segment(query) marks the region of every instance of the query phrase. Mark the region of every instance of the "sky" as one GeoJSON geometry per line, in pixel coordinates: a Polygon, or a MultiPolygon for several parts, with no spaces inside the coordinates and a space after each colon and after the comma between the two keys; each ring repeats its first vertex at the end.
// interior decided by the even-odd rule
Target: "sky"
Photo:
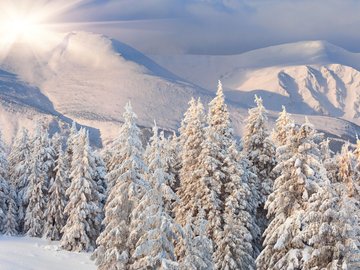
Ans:
{"type": "Polygon", "coordinates": [[[102,33],[126,43],[148,54],[236,54],[272,45],[307,40],[325,40],[354,52],[360,52],[360,0],[354,0],[84,0],[80,0],[81,4],[64,14],[61,19],[65,22],[77,22],[69,25],[69,29],[76,30],[83,30],[102,33]]]}

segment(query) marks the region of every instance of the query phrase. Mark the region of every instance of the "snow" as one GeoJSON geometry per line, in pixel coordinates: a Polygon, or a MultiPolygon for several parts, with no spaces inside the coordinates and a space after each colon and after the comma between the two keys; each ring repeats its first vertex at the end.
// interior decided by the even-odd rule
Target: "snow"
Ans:
{"type": "Polygon", "coordinates": [[[352,53],[323,41],[310,41],[286,44],[256,50],[238,55],[224,56],[191,55],[163,56],[147,56],[125,44],[98,34],[79,32],[65,33],[56,45],[50,44],[46,52],[36,52],[36,60],[27,47],[15,46],[5,60],[0,65],[0,127],[4,132],[5,141],[8,145],[13,137],[23,125],[31,130],[34,121],[43,116],[54,127],[59,119],[71,124],[72,120],[90,128],[90,136],[92,143],[101,146],[114,139],[119,131],[123,106],[130,100],[139,118],[139,126],[150,128],[155,119],[160,129],[175,130],[180,126],[180,121],[191,97],[200,97],[203,103],[207,104],[214,95],[218,78],[222,80],[236,135],[241,135],[248,108],[253,106],[253,99],[255,92],[263,98],[265,107],[269,110],[269,118],[272,123],[283,104],[293,114],[296,122],[302,122],[304,115],[317,114],[315,122],[318,128],[333,136],[354,139],[356,133],[360,133],[359,127],[340,118],[359,124],[360,119],[356,120],[354,116],[360,116],[360,102],[357,97],[360,83],[360,55],[352,53]],[[311,70],[320,76],[313,76],[311,70]]]}
{"type": "Polygon", "coordinates": [[[20,237],[12,237],[0,236],[0,270],[58,270],[95,270],[96,268],[93,262],[89,260],[90,254],[86,253],[76,253],[64,251],[59,249],[59,242],[52,242],[38,238],[20,237]]]}

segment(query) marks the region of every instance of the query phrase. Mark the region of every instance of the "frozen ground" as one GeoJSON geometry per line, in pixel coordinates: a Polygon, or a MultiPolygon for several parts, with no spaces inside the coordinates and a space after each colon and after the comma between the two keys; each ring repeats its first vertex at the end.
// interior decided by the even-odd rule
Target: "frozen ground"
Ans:
{"type": "Polygon", "coordinates": [[[76,253],[59,250],[58,246],[58,242],[51,242],[43,239],[22,237],[10,237],[0,236],[0,270],[92,270],[96,268],[94,264],[90,259],[90,254],[84,253],[76,253]]]}

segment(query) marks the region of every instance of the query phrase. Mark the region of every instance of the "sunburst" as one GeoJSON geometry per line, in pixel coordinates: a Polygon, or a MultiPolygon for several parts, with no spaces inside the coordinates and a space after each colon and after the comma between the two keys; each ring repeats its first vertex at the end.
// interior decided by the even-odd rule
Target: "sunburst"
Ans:
{"type": "Polygon", "coordinates": [[[0,57],[5,58],[15,44],[22,44],[32,49],[37,50],[48,47],[54,42],[58,42],[61,38],[61,30],[63,23],[64,25],[68,22],[61,22],[61,16],[72,9],[74,9],[80,5],[87,3],[89,1],[83,0],[12,0],[0,0],[0,7],[1,12],[0,21],[0,57]]]}

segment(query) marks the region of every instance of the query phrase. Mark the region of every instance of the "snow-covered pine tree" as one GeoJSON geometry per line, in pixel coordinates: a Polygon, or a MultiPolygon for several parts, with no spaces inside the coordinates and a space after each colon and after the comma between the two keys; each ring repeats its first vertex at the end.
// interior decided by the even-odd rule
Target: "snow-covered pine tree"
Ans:
{"type": "Polygon", "coordinates": [[[56,171],[55,178],[49,189],[49,197],[47,205],[45,212],[45,237],[51,240],[60,240],[62,236],[61,230],[65,226],[66,222],[66,216],[64,212],[67,202],[66,191],[70,184],[69,181],[69,177],[67,174],[68,165],[67,162],[68,160],[66,155],[62,149],[62,145],[58,145],[57,157],[55,171],[56,171]]]}
{"type": "Polygon", "coordinates": [[[94,158],[89,143],[89,138],[88,133],[83,128],[77,137],[75,144],[76,148],[73,149],[72,169],[70,176],[72,180],[65,194],[70,198],[65,208],[65,213],[68,217],[66,224],[62,230],[63,235],[61,239],[61,247],[66,250],[73,251],[93,251],[96,245],[96,240],[100,232],[101,220],[101,198],[99,193],[97,184],[94,179],[95,175],[94,169],[96,168],[94,158]]]}
{"type": "Polygon", "coordinates": [[[160,187],[162,195],[162,199],[164,203],[165,210],[167,214],[171,215],[174,203],[179,200],[177,196],[174,192],[170,186],[173,181],[172,175],[166,172],[167,167],[168,165],[167,161],[168,157],[164,155],[166,155],[164,141],[159,136],[159,132],[157,126],[155,122],[153,129],[153,135],[150,139],[150,143],[147,148],[145,152],[145,158],[149,170],[147,179],[148,178],[152,187],[155,187],[161,179],[160,187]]]}
{"type": "Polygon", "coordinates": [[[79,133],[75,121],[73,121],[70,129],[68,137],[66,143],[66,152],[68,160],[67,163],[71,166],[73,158],[74,151],[76,140],[77,142],[77,137],[79,133]]]}
{"type": "Polygon", "coordinates": [[[332,183],[337,181],[337,177],[339,166],[338,168],[337,160],[337,156],[333,154],[335,153],[330,149],[330,140],[328,137],[327,139],[321,142],[320,144],[320,148],[322,160],[322,162],[327,173],[327,177],[332,183]]]}
{"type": "Polygon", "coordinates": [[[6,215],[8,210],[7,201],[8,196],[9,192],[9,187],[8,162],[4,143],[3,142],[1,132],[0,133],[0,232],[4,232],[5,231],[6,221],[6,215]]]}
{"type": "Polygon", "coordinates": [[[176,221],[183,227],[186,223],[188,215],[195,216],[197,211],[195,201],[197,194],[202,197],[201,193],[207,192],[207,187],[199,181],[200,177],[196,172],[199,167],[200,161],[199,157],[201,152],[201,145],[205,139],[204,134],[205,120],[204,109],[201,103],[192,98],[189,103],[189,107],[184,116],[180,130],[180,138],[182,146],[180,156],[181,156],[182,166],[180,170],[180,185],[177,191],[177,194],[180,200],[180,203],[176,205],[174,209],[176,221]]]}
{"type": "MultiPolygon", "coordinates": [[[[29,184],[28,191],[26,195],[28,199],[28,206],[26,211],[24,227],[24,231],[28,236],[35,237],[42,237],[44,228],[44,214],[46,203],[47,184],[46,182],[47,178],[46,174],[43,170],[41,161],[38,155],[34,156],[33,154],[32,160],[33,158],[32,164],[31,173],[29,177],[29,184]]],[[[41,146],[40,139],[38,139],[34,148],[34,150],[41,146]]]]}
{"type": "MultiPolygon", "coordinates": [[[[265,108],[264,108],[262,99],[255,95],[255,102],[257,106],[249,110],[249,115],[246,121],[246,123],[243,140],[243,151],[251,165],[251,171],[255,173],[257,177],[256,187],[250,186],[251,190],[256,193],[253,196],[260,199],[257,206],[256,217],[257,223],[260,228],[261,232],[263,232],[267,226],[268,221],[266,217],[266,212],[264,209],[264,204],[268,195],[271,193],[272,188],[275,177],[273,170],[276,164],[276,159],[275,157],[276,149],[269,135],[267,124],[267,113],[265,108]]],[[[261,248],[261,239],[255,239],[257,248],[261,248]]]]}
{"type": "Polygon", "coordinates": [[[66,162],[68,166],[67,171],[68,176],[69,174],[69,180],[71,183],[71,175],[70,177],[72,170],[72,164],[74,153],[74,149],[77,147],[76,144],[78,140],[77,139],[79,132],[76,125],[75,121],[73,121],[67,138],[66,143],[66,150],[67,162],[66,162]]]}
{"type": "Polygon", "coordinates": [[[166,165],[165,172],[168,174],[170,187],[175,191],[177,190],[180,185],[180,178],[179,174],[181,166],[181,157],[180,159],[181,148],[179,140],[179,138],[174,131],[173,135],[169,138],[166,138],[163,131],[160,134],[160,139],[164,147],[163,151],[164,151],[163,155],[165,159],[166,163],[166,165]]]}
{"type": "Polygon", "coordinates": [[[277,120],[276,119],[276,124],[274,129],[271,135],[272,140],[276,146],[281,146],[286,144],[287,139],[287,135],[289,127],[290,124],[290,126],[294,124],[293,120],[291,119],[291,115],[287,113],[285,106],[282,106],[282,110],[279,114],[279,116],[277,120]]]}
{"type": "Polygon", "coordinates": [[[13,236],[18,234],[18,230],[17,215],[18,207],[16,201],[17,197],[15,191],[15,189],[12,183],[9,183],[9,187],[8,190],[9,190],[7,198],[7,208],[6,219],[5,223],[4,232],[6,235],[13,236]]]}
{"type": "Polygon", "coordinates": [[[117,140],[123,142],[119,144],[118,155],[121,157],[114,166],[114,170],[108,173],[107,178],[111,180],[113,183],[108,191],[108,196],[105,208],[105,218],[103,222],[104,229],[97,241],[98,247],[92,256],[99,270],[106,270],[111,269],[118,270],[127,269],[132,252],[128,242],[130,232],[129,227],[132,220],[131,214],[146,190],[150,187],[144,179],[144,175],[148,171],[143,160],[143,149],[140,137],[140,130],[136,125],[136,119],[137,117],[133,111],[130,102],[125,106],[125,112],[123,116],[125,121],[117,140]]]}
{"type": "Polygon", "coordinates": [[[213,256],[213,248],[212,241],[208,238],[207,233],[207,225],[208,223],[205,218],[205,213],[201,208],[199,212],[198,219],[193,223],[193,219],[190,215],[184,228],[184,234],[183,241],[185,242],[183,245],[185,249],[184,252],[184,256],[179,263],[180,270],[210,270],[214,269],[213,256]]]}
{"type": "Polygon", "coordinates": [[[351,152],[349,148],[350,146],[348,142],[342,146],[341,152],[338,156],[337,154],[336,162],[338,166],[337,175],[336,174],[337,180],[337,182],[341,182],[346,186],[349,197],[355,197],[360,200],[359,194],[358,196],[357,185],[355,179],[356,175],[355,170],[355,159],[352,152],[351,152]]]}
{"type": "Polygon", "coordinates": [[[30,144],[28,132],[26,129],[22,129],[21,133],[16,138],[10,153],[9,158],[9,164],[10,180],[14,187],[16,196],[15,200],[18,207],[18,212],[17,216],[18,224],[18,229],[21,234],[23,232],[24,222],[27,207],[28,203],[28,199],[26,195],[28,191],[30,171],[31,171],[31,165],[30,144]]]}
{"type": "Polygon", "coordinates": [[[258,235],[260,231],[255,222],[254,218],[249,211],[248,201],[252,200],[250,191],[246,182],[249,177],[248,173],[239,161],[239,154],[234,140],[229,148],[228,155],[224,162],[227,169],[228,178],[223,185],[224,193],[223,197],[224,203],[224,211],[223,216],[224,222],[222,236],[216,243],[217,247],[214,254],[215,269],[220,269],[224,270],[229,269],[255,269],[255,261],[257,254],[256,248],[253,244],[253,235],[258,235]]]}
{"type": "Polygon", "coordinates": [[[308,246],[305,251],[303,257],[304,263],[302,269],[306,270],[315,269],[360,269],[360,260],[357,235],[359,234],[359,224],[357,215],[354,212],[354,199],[347,196],[347,191],[341,183],[331,183],[327,180],[321,183],[318,191],[311,196],[308,203],[308,207],[304,215],[304,228],[300,235],[308,246]]]}
{"type": "Polygon", "coordinates": [[[153,173],[151,184],[152,184],[134,209],[131,215],[130,233],[128,243],[130,247],[134,246],[129,262],[129,270],[142,269],[160,269],[164,270],[171,269],[175,270],[179,268],[176,258],[175,253],[174,243],[177,239],[177,235],[182,233],[181,227],[175,222],[171,216],[166,213],[165,205],[163,199],[163,187],[165,179],[163,174],[157,170],[153,173]]]}
{"type": "Polygon", "coordinates": [[[59,155],[58,149],[63,146],[63,139],[59,132],[57,132],[53,134],[50,140],[50,144],[53,149],[54,149],[55,157],[54,157],[56,161],[58,158],[58,153],[59,155]]]}
{"type": "Polygon", "coordinates": [[[27,235],[35,237],[42,237],[44,232],[45,216],[45,210],[48,200],[48,187],[53,183],[55,176],[55,152],[52,146],[47,129],[40,121],[36,128],[35,136],[32,143],[31,162],[31,172],[29,178],[29,185],[24,199],[29,202],[26,212],[25,219],[24,230],[27,235]]]}
{"type": "Polygon", "coordinates": [[[303,229],[304,216],[308,205],[309,198],[317,191],[316,187],[318,182],[324,182],[323,178],[325,173],[322,167],[318,145],[321,135],[315,131],[312,125],[307,121],[299,128],[293,126],[289,134],[289,139],[285,146],[277,147],[277,154],[279,158],[279,164],[274,168],[275,172],[279,174],[274,183],[274,188],[267,200],[265,206],[268,211],[268,217],[272,219],[265,233],[264,248],[257,259],[257,269],[261,270],[276,269],[303,269],[303,254],[306,247],[304,242],[300,236],[300,234],[303,229]]]}
{"type": "Polygon", "coordinates": [[[107,187],[106,178],[106,165],[99,152],[96,151],[92,154],[94,155],[95,163],[95,177],[94,179],[97,184],[101,200],[101,204],[102,204],[101,208],[102,210],[106,202],[107,187]]]}

